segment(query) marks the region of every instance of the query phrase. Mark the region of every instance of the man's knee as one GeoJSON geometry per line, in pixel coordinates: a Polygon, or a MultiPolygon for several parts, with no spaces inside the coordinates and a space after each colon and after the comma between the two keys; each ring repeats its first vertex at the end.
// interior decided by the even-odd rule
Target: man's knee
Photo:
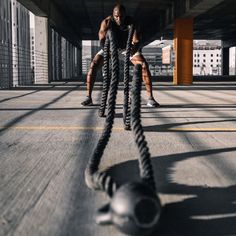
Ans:
{"type": "Polygon", "coordinates": [[[98,71],[101,66],[101,61],[97,59],[93,59],[90,65],[90,69],[89,70],[88,75],[91,76],[98,71]]]}
{"type": "Polygon", "coordinates": [[[95,69],[99,68],[99,63],[100,65],[99,60],[95,59],[93,59],[90,65],[90,69],[95,69]]]}

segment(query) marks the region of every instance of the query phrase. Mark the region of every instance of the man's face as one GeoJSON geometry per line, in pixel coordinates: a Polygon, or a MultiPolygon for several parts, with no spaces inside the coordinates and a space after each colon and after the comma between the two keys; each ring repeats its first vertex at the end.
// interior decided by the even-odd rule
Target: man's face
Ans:
{"type": "Polygon", "coordinates": [[[119,25],[119,26],[123,24],[125,19],[125,14],[122,10],[115,8],[113,11],[113,17],[117,25],[119,25]]]}

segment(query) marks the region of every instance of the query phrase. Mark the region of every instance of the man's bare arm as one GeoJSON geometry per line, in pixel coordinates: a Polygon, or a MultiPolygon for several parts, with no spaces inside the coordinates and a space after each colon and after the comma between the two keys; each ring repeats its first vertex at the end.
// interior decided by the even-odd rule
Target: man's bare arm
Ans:
{"type": "Polygon", "coordinates": [[[98,34],[99,38],[99,42],[100,41],[102,45],[104,45],[107,31],[109,27],[110,22],[110,18],[108,16],[107,18],[103,20],[100,26],[100,29],[98,34]]]}
{"type": "Polygon", "coordinates": [[[135,28],[134,33],[132,40],[131,55],[133,55],[138,51],[140,50],[140,35],[137,29],[136,30],[135,28]]]}
{"type": "Polygon", "coordinates": [[[140,42],[140,37],[138,31],[137,33],[137,29],[135,29],[134,32],[132,42],[132,44],[135,44],[140,42]]]}

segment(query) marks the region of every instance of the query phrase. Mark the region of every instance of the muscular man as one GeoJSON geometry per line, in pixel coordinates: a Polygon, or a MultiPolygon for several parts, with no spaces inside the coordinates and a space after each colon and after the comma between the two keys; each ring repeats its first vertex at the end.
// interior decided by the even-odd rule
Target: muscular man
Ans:
{"type": "MultiPolygon", "coordinates": [[[[112,16],[109,16],[102,21],[99,32],[99,39],[102,46],[104,46],[107,31],[111,26],[115,34],[118,38],[117,43],[119,52],[125,52],[126,44],[128,36],[129,26],[134,23],[132,18],[126,15],[126,11],[123,5],[118,4],[113,8],[113,12],[112,16]]],[[[148,98],[147,106],[152,107],[156,107],[160,104],[154,99],[152,89],[151,75],[149,69],[148,65],[144,57],[141,53],[139,36],[136,27],[135,29],[132,41],[131,55],[130,60],[134,65],[138,64],[142,64],[142,78],[145,84],[146,89],[148,98]]],[[[92,99],[92,92],[94,83],[96,78],[97,72],[103,65],[103,49],[101,49],[95,56],[91,63],[89,71],[87,75],[87,97],[81,104],[84,106],[88,106],[93,104],[92,99]]]]}

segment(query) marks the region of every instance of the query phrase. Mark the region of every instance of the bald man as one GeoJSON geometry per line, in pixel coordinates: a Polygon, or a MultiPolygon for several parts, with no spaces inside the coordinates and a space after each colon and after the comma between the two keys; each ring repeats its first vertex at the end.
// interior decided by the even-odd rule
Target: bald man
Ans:
{"type": "MultiPolygon", "coordinates": [[[[131,24],[135,25],[133,19],[129,16],[126,15],[126,8],[122,5],[118,4],[114,6],[112,15],[105,18],[101,23],[99,33],[99,38],[102,48],[95,56],[91,63],[89,71],[87,75],[87,96],[85,100],[81,104],[84,106],[88,106],[93,104],[92,99],[92,92],[97,73],[99,69],[103,66],[104,51],[103,50],[104,45],[106,36],[108,29],[112,27],[113,31],[114,31],[117,38],[118,50],[120,53],[125,54],[126,45],[128,36],[129,29],[131,24]]],[[[142,78],[145,84],[146,89],[148,98],[147,106],[152,107],[158,107],[159,103],[154,99],[152,89],[151,74],[147,63],[144,57],[141,52],[140,43],[140,38],[138,34],[137,29],[135,28],[133,37],[132,41],[131,54],[130,60],[133,65],[140,64],[142,65],[142,78]]]]}

